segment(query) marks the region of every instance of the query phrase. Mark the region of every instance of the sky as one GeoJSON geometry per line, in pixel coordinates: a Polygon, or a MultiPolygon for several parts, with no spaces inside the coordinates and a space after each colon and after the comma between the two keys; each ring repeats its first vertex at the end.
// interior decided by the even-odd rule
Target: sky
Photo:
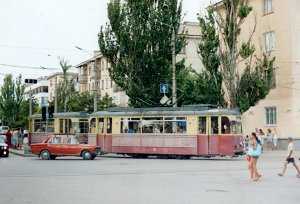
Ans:
{"type": "MultiPolygon", "coordinates": [[[[22,74],[23,78],[37,78],[41,76],[46,76],[55,72],[60,71],[58,57],[62,57],[66,59],[74,66],[87,59],[92,56],[94,50],[98,50],[97,35],[101,26],[107,22],[107,4],[109,0],[0,0],[0,84],[4,83],[3,82],[4,75],[10,73],[15,76],[22,74]],[[7,66],[9,65],[21,65],[21,67],[7,66]],[[50,69],[39,69],[39,67],[46,67],[50,69]],[[82,50],[76,49],[76,47],[82,48],[82,50]]],[[[211,0],[183,0],[183,13],[185,13],[184,21],[197,21],[197,13],[202,12],[211,0]]],[[[77,71],[76,69],[71,71],[77,71]]]]}

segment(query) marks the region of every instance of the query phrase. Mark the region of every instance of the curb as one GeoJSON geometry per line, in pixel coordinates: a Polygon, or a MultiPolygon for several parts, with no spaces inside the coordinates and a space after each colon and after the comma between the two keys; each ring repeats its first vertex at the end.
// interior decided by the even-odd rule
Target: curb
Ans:
{"type": "Polygon", "coordinates": [[[15,155],[25,157],[35,157],[35,155],[31,154],[26,154],[11,150],[9,150],[9,153],[15,155]]]}

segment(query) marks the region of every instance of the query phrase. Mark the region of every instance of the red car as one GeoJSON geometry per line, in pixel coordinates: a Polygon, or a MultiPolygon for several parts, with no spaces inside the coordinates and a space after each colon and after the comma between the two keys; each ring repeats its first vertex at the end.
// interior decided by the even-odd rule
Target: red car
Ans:
{"type": "Polygon", "coordinates": [[[31,149],[32,153],[38,155],[41,159],[46,160],[50,160],[48,159],[54,160],[56,157],[61,156],[79,156],[83,158],[85,160],[93,160],[97,155],[97,153],[101,150],[94,145],[82,144],[80,144],[76,136],[56,135],[54,135],[49,137],[44,141],[42,143],[34,144],[31,145],[31,149]]]}

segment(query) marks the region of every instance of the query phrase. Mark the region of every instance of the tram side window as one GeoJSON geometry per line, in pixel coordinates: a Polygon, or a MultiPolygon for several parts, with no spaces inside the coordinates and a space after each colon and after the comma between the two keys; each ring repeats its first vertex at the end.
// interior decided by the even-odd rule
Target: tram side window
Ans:
{"type": "Polygon", "coordinates": [[[79,122],[79,129],[80,133],[88,133],[89,127],[89,123],[87,119],[80,119],[79,122]]]}
{"type": "Polygon", "coordinates": [[[178,117],[176,118],[165,118],[164,125],[165,134],[166,133],[176,133],[185,134],[187,129],[187,125],[186,118],[182,117],[178,117]]]}
{"type": "Polygon", "coordinates": [[[230,134],[231,124],[230,126],[230,121],[228,117],[221,117],[221,133],[224,134],[230,134]]]}
{"type": "Polygon", "coordinates": [[[218,134],[219,133],[218,130],[218,123],[219,125],[218,121],[218,117],[216,116],[212,116],[211,119],[211,134],[218,134]]]}
{"type": "Polygon", "coordinates": [[[123,119],[122,117],[121,122],[121,133],[140,133],[141,131],[141,122],[139,118],[129,118],[123,119]]]}
{"type": "Polygon", "coordinates": [[[199,117],[199,125],[198,123],[199,129],[199,134],[206,134],[206,117],[199,117]]]}
{"type": "Polygon", "coordinates": [[[112,133],[112,118],[107,118],[107,133],[112,133]]]}
{"type": "Polygon", "coordinates": [[[92,118],[90,122],[90,132],[92,133],[96,133],[96,118],[92,118]]]}
{"type": "Polygon", "coordinates": [[[72,120],[70,119],[66,119],[65,122],[65,128],[64,133],[71,133],[72,125],[72,120]]]}
{"type": "Polygon", "coordinates": [[[142,132],[145,133],[154,133],[158,134],[159,133],[163,133],[163,118],[143,118],[142,123],[143,124],[142,127],[142,132]]]}
{"type": "Polygon", "coordinates": [[[60,119],[59,122],[59,133],[61,133],[62,135],[64,128],[63,130],[64,119],[60,119]]]}
{"type": "Polygon", "coordinates": [[[104,133],[104,118],[99,118],[99,122],[98,125],[99,129],[98,132],[100,133],[104,133]]]}

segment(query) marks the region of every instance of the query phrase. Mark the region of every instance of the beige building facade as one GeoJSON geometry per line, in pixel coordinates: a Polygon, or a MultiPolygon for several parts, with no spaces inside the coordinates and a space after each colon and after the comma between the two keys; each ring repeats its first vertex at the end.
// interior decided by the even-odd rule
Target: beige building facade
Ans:
{"type": "MultiPolygon", "coordinates": [[[[47,77],[48,85],[48,94],[49,94],[48,98],[49,102],[52,102],[54,100],[55,96],[55,91],[59,84],[59,83],[63,81],[63,73],[61,72],[56,72],[58,73],[51,74],[51,75],[47,77]]],[[[68,73],[68,76],[69,80],[74,80],[75,84],[75,88],[77,91],[77,81],[78,74],[76,73],[68,73]]]]}
{"type": "Polygon", "coordinates": [[[185,59],[185,64],[188,68],[189,66],[198,72],[199,72],[204,69],[203,68],[203,67],[200,55],[198,54],[198,50],[200,39],[200,32],[201,32],[200,28],[199,23],[195,22],[183,22],[180,27],[179,30],[179,34],[184,34],[186,42],[185,46],[180,53],[176,56],[177,61],[179,61],[183,59],[185,59]]]}
{"type": "Polygon", "coordinates": [[[249,109],[243,116],[243,122],[244,134],[249,134],[257,129],[264,129],[265,133],[269,129],[276,131],[279,138],[284,139],[288,137],[300,138],[300,127],[299,123],[300,115],[300,12],[300,0],[249,0],[249,4],[254,8],[251,14],[243,25],[240,42],[247,40],[255,24],[256,28],[253,38],[253,42],[256,48],[257,56],[261,56],[263,52],[268,53],[272,56],[276,56],[275,69],[275,80],[276,86],[268,95],[265,99],[261,100],[257,105],[249,109]]]}
{"type": "Polygon", "coordinates": [[[113,103],[119,106],[124,107],[128,106],[128,101],[129,99],[125,92],[120,89],[111,79],[109,75],[109,69],[110,65],[107,59],[99,52],[95,51],[93,57],[83,62],[76,66],[79,70],[79,90],[82,94],[82,92],[97,92],[98,96],[103,97],[107,95],[113,98],[113,103]]]}

